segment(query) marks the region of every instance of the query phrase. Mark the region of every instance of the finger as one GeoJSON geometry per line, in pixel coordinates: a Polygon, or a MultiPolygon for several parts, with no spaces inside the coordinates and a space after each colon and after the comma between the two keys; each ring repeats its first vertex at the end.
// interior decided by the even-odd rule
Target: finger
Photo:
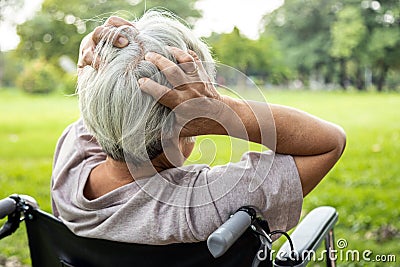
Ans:
{"type": "Polygon", "coordinates": [[[197,54],[193,51],[189,49],[188,50],[188,54],[190,54],[193,58],[195,61],[200,61],[200,59],[197,54]]]}
{"type": "Polygon", "coordinates": [[[90,42],[93,42],[92,38],[93,32],[90,33],[84,37],[81,41],[79,49],[80,52],[84,50],[86,47],[91,46],[90,42]]]}
{"type": "Polygon", "coordinates": [[[128,39],[125,37],[121,35],[118,35],[113,42],[113,45],[119,48],[122,48],[128,45],[129,43],[128,39]]]}
{"type": "MultiPolygon", "coordinates": [[[[92,35],[92,39],[95,45],[97,45],[100,41],[103,38],[111,33],[111,28],[103,26],[99,26],[97,27],[96,27],[92,35]]],[[[113,45],[119,48],[122,48],[128,45],[129,41],[128,40],[125,36],[121,35],[116,36],[116,37],[113,42],[113,45]]]]}
{"type": "Polygon", "coordinates": [[[104,26],[111,26],[118,27],[126,25],[129,26],[135,26],[132,23],[122,18],[116,16],[112,16],[108,18],[104,24],[104,26]]]}
{"type": "MultiPolygon", "coordinates": [[[[134,25],[130,22],[122,18],[116,16],[112,16],[108,18],[104,25],[107,26],[119,27],[124,26],[129,26],[134,27],[134,25]]],[[[118,35],[116,39],[114,40],[113,45],[117,47],[122,48],[128,45],[129,42],[127,38],[126,38],[122,35],[118,35]]]]}
{"type": "Polygon", "coordinates": [[[177,103],[178,98],[176,97],[176,93],[171,89],[167,87],[163,86],[152,80],[148,78],[142,78],[138,80],[138,82],[141,90],[147,94],[151,95],[156,101],[165,106],[171,109],[173,109],[180,103],[177,103]]]}
{"type": "Polygon", "coordinates": [[[107,32],[108,34],[109,29],[108,29],[104,26],[99,26],[95,28],[92,35],[92,39],[95,45],[97,45],[104,36],[107,32]]]}
{"type": "Polygon", "coordinates": [[[174,47],[168,46],[167,49],[176,59],[179,63],[183,63],[192,62],[194,61],[194,58],[188,53],[176,47],[174,47]]]}
{"type": "Polygon", "coordinates": [[[189,49],[188,48],[188,53],[192,56],[195,61],[200,69],[204,71],[204,67],[201,60],[197,54],[193,51],[189,49]]]}
{"type": "Polygon", "coordinates": [[[161,55],[157,53],[152,52],[148,52],[145,56],[145,60],[149,61],[158,67],[159,70],[163,72],[169,82],[175,87],[184,84],[187,79],[185,74],[182,69],[173,62],[161,55]]]}
{"type": "Polygon", "coordinates": [[[95,45],[91,37],[92,32],[91,34],[89,34],[82,39],[79,50],[79,55],[77,64],[78,68],[82,68],[87,65],[92,63],[86,61],[87,55],[85,54],[89,51],[86,50],[90,49],[91,51],[91,47],[95,48],[95,45]]]}
{"type": "MultiPolygon", "coordinates": [[[[167,47],[168,51],[175,57],[178,63],[180,63],[179,66],[184,70],[186,74],[193,75],[197,74],[198,68],[198,66],[194,58],[191,54],[180,49],[175,47],[167,47]]],[[[196,56],[198,59],[197,55],[196,56]]]]}
{"type": "Polygon", "coordinates": [[[90,49],[85,49],[82,54],[78,62],[78,68],[82,69],[86,66],[89,65],[96,69],[98,69],[100,65],[100,58],[98,57],[94,58],[94,51],[90,49]]]}
{"type": "Polygon", "coordinates": [[[81,62],[80,67],[83,67],[87,65],[91,65],[93,61],[94,57],[94,53],[92,49],[88,48],[88,49],[83,50],[82,58],[81,62]]]}

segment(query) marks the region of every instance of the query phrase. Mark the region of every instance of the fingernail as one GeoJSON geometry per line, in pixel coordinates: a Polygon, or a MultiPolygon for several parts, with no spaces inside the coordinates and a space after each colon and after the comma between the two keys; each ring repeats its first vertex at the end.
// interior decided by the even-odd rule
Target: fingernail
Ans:
{"type": "Polygon", "coordinates": [[[151,59],[154,55],[154,52],[147,52],[145,55],[145,59],[147,60],[151,59]]]}
{"type": "Polygon", "coordinates": [[[139,86],[141,86],[145,83],[146,79],[144,78],[140,78],[138,81],[139,86]]]}
{"type": "Polygon", "coordinates": [[[128,45],[129,41],[125,38],[123,37],[119,37],[117,41],[118,43],[121,47],[126,47],[124,46],[128,45]]]}

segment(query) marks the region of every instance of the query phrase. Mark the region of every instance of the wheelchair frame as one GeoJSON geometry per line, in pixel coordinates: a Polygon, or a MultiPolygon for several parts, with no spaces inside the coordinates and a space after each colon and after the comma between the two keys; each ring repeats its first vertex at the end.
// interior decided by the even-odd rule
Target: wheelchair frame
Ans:
{"type": "MultiPolygon", "coordinates": [[[[12,234],[19,228],[20,222],[24,221],[27,227],[28,240],[33,267],[52,267],[56,266],[77,267],[82,266],[89,267],[114,266],[167,266],[295,266],[306,266],[315,251],[325,239],[326,257],[326,263],[328,267],[335,266],[334,243],[333,228],[339,216],[333,207],[319,207],[313,210],[303,219],[290,236],[290,239],[281,246],[274,260],[270,259],[271,247],[267,245],[259,235],[255,235],[255,228],[261,226],[255,221],[254,211],[250,211],[248,215],[252,225],[241,232],[239,237],[225,253],[213,257],[207,247],[207,242],[173,244],[160,246],[124,243],[76,236],[58,219],[52,215],[40,210],[34,198],[22,195],[13,195],[0,201],[0,219],[8,217],[7,221],[0,230],[0,239],[12,234]],[[260,261],[260,255],[264,255],[265,261],[260,261]],[[290,247],[293,242],[294,250],[290,247]]],[[[218,228],[214,233],[222,230],[218,228]]]]}

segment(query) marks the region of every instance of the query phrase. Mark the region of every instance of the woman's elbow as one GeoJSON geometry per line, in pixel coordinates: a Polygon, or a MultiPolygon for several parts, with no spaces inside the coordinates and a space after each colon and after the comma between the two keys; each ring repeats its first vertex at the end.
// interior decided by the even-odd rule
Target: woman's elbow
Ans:
{"type": "Polygon", "coordinates": [[[337,161],[341,157],[345,149],[347,141],[347,137],[345,132],[343,128],[339,126],[337,126],[336,139],[336,146],[335,150],[337,153],[337,161]]]}
{"type": "Polygon", "coordinates": [[[331,144],[331,149],[323,153],[317,155],[307,156],[298,156],[294,157],[299,173],[303,191],[303,196],[305,196],[315,188],[320,182],[336,164],[342,155],[344,151],[346,144],[346,136],[345,132],[341,127],[337,126],[335,130],[331,131],[331,135],[329,143],[331,144]]]}

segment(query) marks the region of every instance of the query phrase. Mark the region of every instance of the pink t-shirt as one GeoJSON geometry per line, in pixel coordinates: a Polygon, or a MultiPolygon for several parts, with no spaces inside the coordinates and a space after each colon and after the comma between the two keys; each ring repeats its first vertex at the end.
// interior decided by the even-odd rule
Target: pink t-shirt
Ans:
{"type": "Polygon", "coordinates": [[[213,167],[205,165],[192,165],[169,169],[161,172],[154,176],[127,184],[93,200],[86,199],[83,194],[83,189],[92,169],[107,158],[93,136],[86,129],[82,120],[78,120],[67,128],[59,139],[56,149],[54,161],[51,190],[53,213],[64,222],[69,229],[77,235],[124,242],[161,245],[170,243],[203,241],[239,208],[245,205],[253,205],[258,207],[268,221],[271,230],[288,230],[297,224],[300,216],[303,198],[299,175],[293,158],[288,155],[274,154],[270,151],[245,153],[239,162],[213,167]]]}

